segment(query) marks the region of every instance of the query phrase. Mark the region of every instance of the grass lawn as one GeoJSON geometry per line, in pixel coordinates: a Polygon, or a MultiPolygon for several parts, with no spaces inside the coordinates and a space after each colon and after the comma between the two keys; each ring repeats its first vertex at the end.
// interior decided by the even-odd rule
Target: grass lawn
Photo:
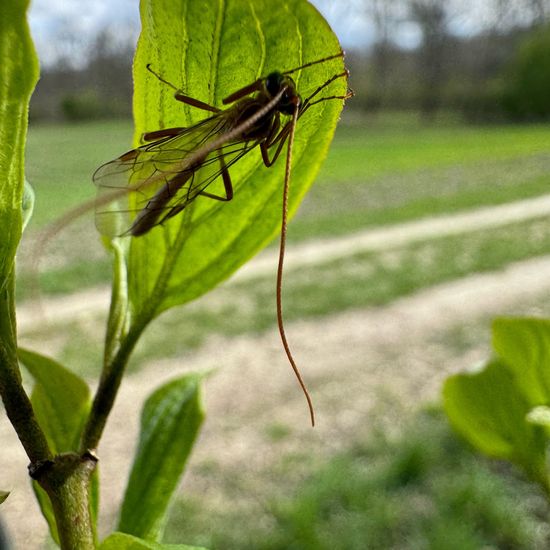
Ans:
{"type": "Polygon", "coordinates": [[[393,123],[390,115],[371,121],[367,117],[354,122],[351,114],[348,125],[341,125],[338,131],[338,138],[324,168],[324,174],[319,181],[327,183],[354,180],[369,182],[383,175],[446,167],[454,165],[467,166],[489,160],[504,161],[540,153],[547,153],[550,128],[546,124],[477,126],[454,123],[431,125],[423,125],[412,119],[402,119],[399,125],[393,123]]]}
{"type": "Polygon", "coordinates": [[[133,128],[132,122],[128,120],[52,125],[36,125],[29,128],[26,152],[26,178],[34,187],[36,194],[36,204],[31,226],[38,227],[54,220],[71,207],[95,196],[95,189],[90,178],[97,167],[129,149],[131,145],[133,128]]]}

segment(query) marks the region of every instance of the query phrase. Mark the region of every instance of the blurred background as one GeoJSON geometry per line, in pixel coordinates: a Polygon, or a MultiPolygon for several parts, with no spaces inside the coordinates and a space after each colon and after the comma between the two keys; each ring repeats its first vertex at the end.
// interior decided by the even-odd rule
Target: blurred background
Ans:
{"type": "MultiPolygon", "coordinates": [[[[140,402],[160,382],[186,370],[217,369],[205,385],[207,419],[167,526],[166,540],[218,548],[367,549],[413,549],[548,548],[548,505],[540,492],[511,467],[482,459],[453,435],[440,408],[441,385],[446,376],[484,360],[489,356],[490,319],[498,315],[548,315],[550,300],[550,0],[318,0],[313,2],[333,27],[346,51],[355,97],[348,101],[328,158],[319,177],[289,229],[290,240],[284,294],[288,334],[316,404],[319,426],[310,430],[305,405],[289,371],[275,330],[274,285],[276,251],[270,248],[228,282],[189,306],[167,313],[151,326],[136,354],[101,448],[104,530],[114,523],[135,444],[140,402]]],[[[77,2],[35,0],[29,17],[41,64],[41,77],[31,102],[26,174],[37,193],[35,213],[24,240],[19,263],[19,327],[24,345],[59,358],[94,383],[97,376],[109,290],[110,259],[99,244],[91,216],[76,223],[51,242],[40,266],[39,306],[29,252],[34,235],[69,208],[94,195],[91,175],[96,167],[129,148],[131,141],[132,56],[139,31],[138,1],[89,0],[85,13],[77,2]]],[[[13,459],[5,473],[22,485],[1,508],[11,535],[21,537],[10,525],[25,518],[43,538],[46,526],[37,513],[30,518],[30,490],[20,471],[25,461],[8,427],[1,426],[13,459]]]]}
{"type": "MultiPolygon", "coordinates": [[[[325,16],[336,32],[348,54],[347,61],[357,96],[348,108],[369,113],[392,110],[411,110],[421,113],[426,120],[441,112],[450,111],[470,121],[540,118],[548,113],[544,78],[547,74],[544,29],[550,8],[547,0],[378,0],[315,0],[314,4],[325,16]]],[[[41,61],[41,79],[32,102],[31,117],[33,121],[72,121],[131,116],[131,61],[139,30],[138,2],[124,0],[114,9],[104,1],[96,0],[85,14],[75,4],[37,0],[30,10],[30,21],[41,61]]]]}

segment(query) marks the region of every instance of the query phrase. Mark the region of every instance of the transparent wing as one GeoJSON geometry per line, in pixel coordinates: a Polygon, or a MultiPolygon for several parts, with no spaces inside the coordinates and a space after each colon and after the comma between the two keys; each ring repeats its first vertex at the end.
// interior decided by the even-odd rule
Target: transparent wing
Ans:
{"type": "Polygon", "coordinates": [[[99,167],[93,175],[93,180],[98,188],[96,203],[96,225],[101,234],[111,237],[119,236],[128,232],[137,214],[144,209],[153,210],[156,220],[150,227],[162,223],[182,210],[222,173],[221,157],[227,168],[255,146],[257,142],[232,142],[210,150],[208,145],[229,129],[229,121],[225,113],[219,113],[191,127],[177,130],[177,134],[168,136],[125,153],[118,158],[99,167]],[[156,198],[159,194],[164,197],[159,202],[156,198]],[[202,152],[197,158],[197,152],[202,152]]]}

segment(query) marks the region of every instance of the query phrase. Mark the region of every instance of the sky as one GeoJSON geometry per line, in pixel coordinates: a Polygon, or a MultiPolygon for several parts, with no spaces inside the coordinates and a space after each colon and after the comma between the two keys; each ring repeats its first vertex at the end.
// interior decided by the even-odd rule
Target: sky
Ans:
{"type": "MultiPolygon", "coordinates": [[[[73,0],[32,0],[29,16],[31,30],[41,61],[48,63],[58,54],[59,47],[55,45],[55,40],[59,35],[72,33],[76,36],[93,36],[98,29],[108,25],[120,26],[125,29],[139,29],[139,0],[89,0],[84,3],[73,0]]],[[[344,48],[361,48],[368,47],[374,39],[374,31],[364,16],[362,0],[313,0],[312,2],[327,19],[338,36],[344,48]]]]}
{"type": "MultiPolygon", "coordinates": [[[[56,38],[61,35],[81,37],[92,37],[98,30],[108,25],[114,25],[137,36],[139,25],[139,0],[88,0],[84,3],[74,0],[32,0],[29,15],[31,30],[41,61],[46,64],[54,60],[59,54],[59,42],[56,38]]],[[[311,0],[331,25],[345,49],[358,48],[364,49],[369,47],[375,39],[375,31],[365,14],[365,0],[311,0]]],[[[453,19],[454,31],[460,34],[475,33],[483,23],[484,12],[490,4],[490,0],[449,0],[459,15],[453,19]]],[[[401,47],[415,47],[421,38],[418,29],[411,24],[402,24],[395,39],[401,47]]],[[[70,40],[66,40],[65,44],[70,44],[70,40]]]]}

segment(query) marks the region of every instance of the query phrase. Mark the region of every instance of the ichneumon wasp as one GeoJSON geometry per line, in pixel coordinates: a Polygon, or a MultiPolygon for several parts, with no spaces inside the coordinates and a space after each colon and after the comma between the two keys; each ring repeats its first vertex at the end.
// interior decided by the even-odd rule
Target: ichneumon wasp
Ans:
{"type": "Polygon", "coordinates": [[[334,75],[320,85],[303,100],[291,75],[296,72],[343,56],[343,51],[283,72],[275,71],[234,92],[223,100],[224,110],[186,95],[176,86],[166,80],[148,65],[147,69],[160,81],[173,89],[176,100],[195,108],[209,112],[210,116],[187,128],[177,127],[148,132],[142,136],[144,144],[99,167],[93,175],[94,183],[103,191],[96,201],[96,224],[101,232],[112,237],[117,235],[110,221],[113,213],[112,202],[124,199],[125,195],[134,192],[139,197],[137,207],[122,235],[139,237],[178,214],[200,196],[226,202],[233,198],[233,187],[229,170],[231,166],[258,145],[266,168],[274,164],[287,143],[286,165],[283,189],[281,231],[276,291],[278,327],[285,351],[308,403],[312,424],[314,424],[314,413],[311,399],[290,350],[283,327],[282,304],[282,278],[287,226],[287,210],[294,137],[298,120],[314,105],[327,100],[345,100],[354,94],[350,91],[342,95],[320,96],[321,92],[336,80],[349,77],[347,69],[334,75]],[[225,194],[213,194],[207,187],[221,177],[225,194]]]}

